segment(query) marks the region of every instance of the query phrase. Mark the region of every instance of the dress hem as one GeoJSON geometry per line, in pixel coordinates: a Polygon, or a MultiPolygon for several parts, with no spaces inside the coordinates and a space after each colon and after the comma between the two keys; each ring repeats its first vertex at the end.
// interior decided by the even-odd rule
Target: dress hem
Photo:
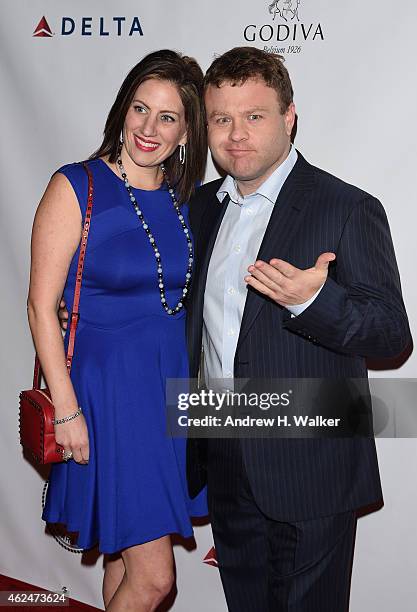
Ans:
{"type": "MultiPolygon", "coordinates": [[[[172,527],[168,527],[160,529],[152,535],[147,535],[145,540],[144,536],[135,538],[130,538],[125,542],[115,545],[106,544],[97,539],[93,543],[89,542],[76,542],[76,546],[81,549],[89,550],[98,546],[100,554],[112,554],[133,546],[147,543],[158,539],[167,535],[178,535],[184,538],[189,538],[194,536],[194,532],[192,527],[188,530],[182,530],[172,527]]],[[[42,519],[48,524],[61,524],[65,526],[68,532],[73,533],[78,533],[80,528],[76,529],[73,525],[69,525],[61,520],[48,520],[42,517],[42,519]]],[[[195,515],[195,519],[199,516],[207,516],[205,515],[195,515]]]]}

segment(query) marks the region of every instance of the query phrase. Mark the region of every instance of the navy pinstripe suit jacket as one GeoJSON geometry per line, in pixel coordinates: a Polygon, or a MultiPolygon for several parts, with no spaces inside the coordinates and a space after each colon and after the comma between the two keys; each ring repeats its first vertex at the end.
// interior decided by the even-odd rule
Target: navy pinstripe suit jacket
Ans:
{"type": "MultiPolygon", "coordinates": [[[[287,310],[252,290],[248,291],[234,362],[234,375],[238,378],[276,378],[295,377],[354,378],[367,377],[366,358],[383,358],[397,356],[410,344],[411,338],[401,292],[400,281],[389,227],[383,207],[373,196],[311,165],[298,152],[298,160],[283,186],[276,202],[257,258],[267,261],[273,257],[281,258],[302,269],[311,267],[321,253],[329,251],[336,253],[336,260],[330,267],[327,281],[315,301],[299,317],[291,318],[287,310]]],[[[242,452],[251,486],[259,507],[268,515],[278,520],[297,521],[343,512],[377,502],[382,498],[374,438],[340,438],[333,439],[241,439],[242,452]]],[[[188,304],[187,328],[191,378],[197,378],[201,351],[204,295],[209,260],[226,206],[219,203],[216,194],[222,179],[201,186],[190,203],[190,221],[196,244],[194,280],[188,304]]],[[[195,496],[205,483],[207,441],[189,439],[187,445],[187,471],[190,495],[195,496]]]]}

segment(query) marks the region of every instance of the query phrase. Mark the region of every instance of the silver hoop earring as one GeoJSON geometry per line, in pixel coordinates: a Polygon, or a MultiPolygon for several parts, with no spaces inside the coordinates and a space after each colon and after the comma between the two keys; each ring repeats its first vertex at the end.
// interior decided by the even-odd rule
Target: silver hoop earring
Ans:
{"type": "Polygon", "coordinates": [[[180,144],[179,147],[179,160],[182,165],[185,163],[186,149],[186,145],[184,144],[180,144]]]}
{"type": "Polygon", "coordinates": [[[119,141],[122,146],[124,141],[123,139],[123,127],[120,133],[119,141]]]}

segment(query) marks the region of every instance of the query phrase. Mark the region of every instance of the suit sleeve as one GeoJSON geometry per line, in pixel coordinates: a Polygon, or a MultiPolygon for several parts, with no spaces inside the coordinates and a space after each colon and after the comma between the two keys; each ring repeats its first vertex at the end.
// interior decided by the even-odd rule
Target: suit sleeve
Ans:
{"type": "Polygon", "coordinates": [[[288,329],[337,352],[364,357],[387,358],[399,355],[411,342],[408,321],[402,297],[400,281],[390,230],[385,212],[380,202],[370,195],[357,203],[352,210],[345,224],[338,246],[335,264],[318,296],[310,306],[296,318],[291,318],[289,313],[284,314],[284,326],[288,329]]]}

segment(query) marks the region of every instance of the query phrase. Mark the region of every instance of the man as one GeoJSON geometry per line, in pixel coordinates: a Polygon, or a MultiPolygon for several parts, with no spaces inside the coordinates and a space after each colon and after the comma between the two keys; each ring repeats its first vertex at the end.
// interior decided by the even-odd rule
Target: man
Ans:
{"type": "MultiPolygon", "coordinates": [[[[389,228],[383,208],[374,197],[310,165],[290,143],[295,116],[291,80],[279,57],[249,47],[235,48],[214,60],[205,77],[205,96],[210,150],[216,163],[227,172],[227,177],[205,184],[192,200],[190,220],[197,248],[192,292],[188,309],[188,336],[191,378],[197,377],[203,347],[205,380],[240,378],[305,378],[342,379],[367,377],[365,357],[383,358],[399,355],[411,340],[389,228]]],[[[219,567],[230,612],[343,612],[347,611],[357,509],[382,500],[374,438],[368,437],[331,439],[189,439],[187,460],[190,495],[195,496],[207,480],[210,511],[219,567]]]]}

